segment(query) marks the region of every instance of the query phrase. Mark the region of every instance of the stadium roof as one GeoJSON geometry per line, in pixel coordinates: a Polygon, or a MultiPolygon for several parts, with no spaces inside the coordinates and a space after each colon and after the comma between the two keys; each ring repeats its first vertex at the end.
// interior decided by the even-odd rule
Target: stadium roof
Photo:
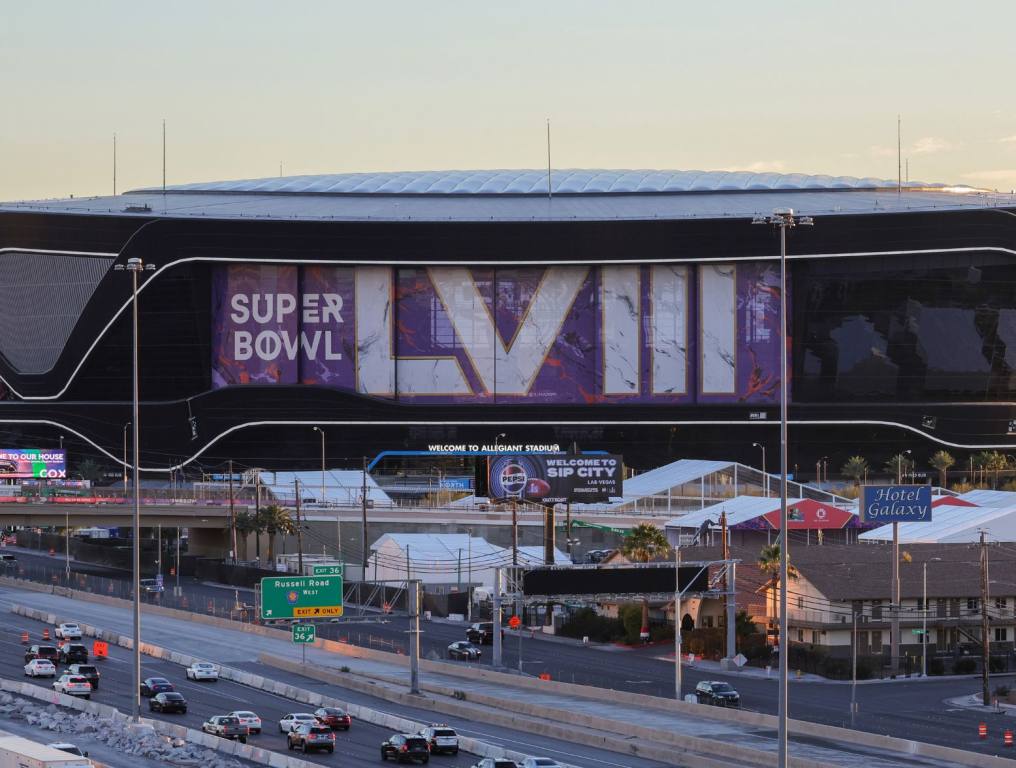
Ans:
{"type": "Polygon", "coordinates": [[[489,170],[333,174],[195,183],[133,190],[123,195],[5,203],[0,204],[0,211],[27,211],[93,215],[132,214],[152,218],[269,219],[323,221],[473,221],[701,219],[750,216],[787,205],[807,214],[842,214],[1013,206],[1016,198],[972,189],[907,181],[898,195],[896,181],[866,177],[715,171],[605,170],[554,170],[551,175],[552,198],[547,193],[547,175],[545,170],[489,170]]]}

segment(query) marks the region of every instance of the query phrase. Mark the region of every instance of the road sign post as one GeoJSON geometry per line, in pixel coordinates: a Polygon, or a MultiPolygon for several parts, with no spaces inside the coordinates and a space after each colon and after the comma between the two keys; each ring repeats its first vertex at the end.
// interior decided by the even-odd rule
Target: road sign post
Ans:
{"type": "Polygon", "coordinates": [[[266,577],[261,580],[261,619],[266,620],[336,618],[343,615],[343,576],[314,576],[292,576],[266,577]]]}

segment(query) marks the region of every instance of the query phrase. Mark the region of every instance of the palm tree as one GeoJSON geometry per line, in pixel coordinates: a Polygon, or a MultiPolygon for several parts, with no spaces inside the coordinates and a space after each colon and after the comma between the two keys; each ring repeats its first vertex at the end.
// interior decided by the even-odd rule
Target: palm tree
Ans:
{"type": "Polygon", "coordinates": [[[956,463],[954,456],[943,450],[938,450],[929,460],[929,465],[940,473],[940,487],[944,489],[946,486],[948,469],[956,463]]]}
{"type": "Polygon", "coordinates": [[[238,538],[242,541],[243,551],[243,559],[248,560],[248,538],[249,534],[254,533],[260,534],[262,531],[258,528],[259,522],[257,515],[249,510],[243,510],[236,512],[234,519],[234,523],[238,538]]]}
{"type": "MultiPolygon", "coordinates": [[[[667,554],[670,548],[666,536],[662,530],[654,525],[647,523],[637,524],[628,534],[621,547],[621,553],[631,562],[645,563],[667,554]]],[[[649,634],[649,606],[647,598],[643,598],[641,630],[640,635],[643,640],[648,640],[649,634]]]]}
{"type": "MultiPolygon", "coordinates": [[[[771,615],[777,618],[777,593],[780,588],[780,569],[781,549],[779,543],[764,546],[760,551],[757,565],[762,572],[768,576],[768,581],[763,585],[767,592],[771,592],[773,596],[773,607],[771,615]]],[[[789,553],[787,569],[788,578],[793,580],[798,578],[798,571],[789,561],[789,553]]]]}
{"type": "Polygon", "coordinates": [[[853,478],[856,485],[860,485],[861,479],[866,476],[869,466],[867,460],[863,457],[858,455],[850,457],[841,468],[841,474],[853,478]]]}
{"type": "Polygon", "coordinates": [[[884,471],[891,473],[896,478],[903,479],[914,468],[914,461],[905,453],[900,453],[891,457],[884,466],[884,471]]]}
{"type": "Polygon", "coordinates": [[[1006,469],[1007,465],[1006,457],[998,451],[991,451],[985,450],[975,455],[974,459],[975,465],[982,469],[985,474],[988,472],[994,472],[993,488],[997,488],[998,476],[998,471],[1006,469]]]}
{"type": "Polygon", "coordinates": [[[262,509],[262,528],[268,535],[268,560],[274,568],[274,548],[276,535],[292,535],[296,533],[296,525],[286,509],[276,503],[262,509]]]}

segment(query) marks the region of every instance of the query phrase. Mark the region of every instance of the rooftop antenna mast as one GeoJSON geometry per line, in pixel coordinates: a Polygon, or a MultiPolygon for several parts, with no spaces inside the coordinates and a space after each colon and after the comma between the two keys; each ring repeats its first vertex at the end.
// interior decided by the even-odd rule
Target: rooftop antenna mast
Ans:
{"type": "Polygon", "coordinates": [[[113,138],[113,196],[116,196],[117,192],[117,137],[114,131],[113,138]]]}
{"type": "Polygon", "coordinates": [[[547,181],[548,199],[552,199],[551,170],[551,140],[550,121],[548,117],[546,120],[547,140],[547,181]]]}
{"type": "Polygon", "coordinates": [[[901,196],[902,186],[902,166],[901,143],[901,117],[898,113],[897,136],[898,164],[898,196],[901,196]]]}
{"type": "Polygon", "coordinates": [[[162,125],[162,190],[164,194],[166,191],[166,120],[163,118],[162,125]]]}

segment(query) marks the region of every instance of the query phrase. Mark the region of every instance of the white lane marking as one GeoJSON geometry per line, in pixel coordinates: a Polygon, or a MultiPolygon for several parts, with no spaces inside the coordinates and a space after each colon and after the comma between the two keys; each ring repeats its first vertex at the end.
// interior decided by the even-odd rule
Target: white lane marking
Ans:
{"type": "MultiPolygon", "coordinates": [[[[532,754],[536,755],[552,753],[570,758],[576,758],[585,762],[594,762],[604,765],[619,768],[630,768],[629,764],[613,762],[582,754],[573,753],[527,742],[509,739],[503,736],[498,736],[477,731],[457,728],[460,733],[482,737],[500,746],[517,745],[533,749],[532,754]]],[[[656,762],[643,758],[639,758],[648,762],[656,762]]]]}

